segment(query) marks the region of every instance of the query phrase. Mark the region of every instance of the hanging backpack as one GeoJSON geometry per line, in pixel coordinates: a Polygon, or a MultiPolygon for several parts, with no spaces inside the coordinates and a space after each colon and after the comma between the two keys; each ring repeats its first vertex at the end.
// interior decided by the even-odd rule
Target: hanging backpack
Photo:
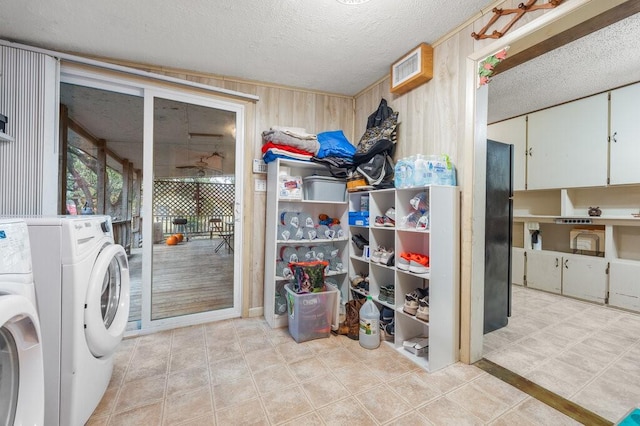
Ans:
{"type": "Polygon", "coordinates": [[[393,187],[394,175],[394,166],[393,161],[389,155],[385,152],[377,154],[370,158],[370,160],[357,166],[357,171],[364,177],[368,184],[377,188],[380,189],[393,187]]]}

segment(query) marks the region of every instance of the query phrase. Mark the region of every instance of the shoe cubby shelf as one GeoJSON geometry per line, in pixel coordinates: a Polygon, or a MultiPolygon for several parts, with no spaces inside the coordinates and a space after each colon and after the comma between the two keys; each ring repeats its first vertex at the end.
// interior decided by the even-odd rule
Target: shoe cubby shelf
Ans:
{"type": "Polygon", "coordinates": [[[458,187],[430,185],[425,187],[348,193],[349,211],[360,211],[361,197],[368,197],[370,227],[349,226],[349,237],[359,234],[369,241],[370,254],[380,246],[394,251],[395,265],[388,266],[371,261],[363,257],[363,252],[351,241],[347,246],[350,252],[348,259],[350,279],[359,274],[368,275],[369,291],[350,288],[357,294],[370,294],[377,304],[394,309],[394,332],[393,341],[386,342],[420,366],[430,371],[435,371],[454,363],[459,359],[459,292],[460,226],[459,222],[460,196],[458,187]],[[403,311],[406,294],[413,292],[417,288],[429,288],[429,321],[424,321],[403,311]],[[429,268],[427,273],[416,273],[396,267],[398,260],[403,251],[429,256],[429,268]],[[429,346],[426,356],[417,356],[403,348],[403,342],[421,336],[429,337],[429,346]],[[374,226],[376,216],[384,216],[391,207],[395,210],[395,226],[374,226]],[[389,289],[392,284],[394,305],[380,300],[381,289],[389,289]],[[426,222],[426,229],[407,228],[400,224],[415,221],[416,217],[426,222]],[[411,204],[419,206],[417,211],[411,204]],[[410,215],[419,211],[417,215],[410,215]]]}
{"type": "MultiPolygon", "coordinates": [[[[338,259],[345,268],[341,271],[332,270],[325,274],[335,282],[340,290],[341,298],[337,302],[347,302],[349,287],[347,269],[348,259],[350,252],[347,242],[350,238],[348,226],[348,201],[326,201],[284,198],[280,196],[279,185],[279,176],[285,175],[303,178],[310,176],[330,176],[327,169],[324,165],[301,161],[282,159],[278,159],[269,163],[267,167],[267,191],[265,245],[264,301],[264,318],[272,328],[286,327],[288,323],[288,314],[278,314],[276,303],[284,284],[290,280],[278,275],[276,265],[280,258],[280,249],[284,246],[294,246],[310,247],[321,244],[334,244],[339,250],[338,259]],[[282,240],[278,233],[278,227],[281,223],[281,216],[282,212],[303,213],[310,215],[316,223],[320,214],[325,214],[340,221],[340,226],[346,237],[306,239],[294,239],[282,240]]],[[[333,193],[328,195],[335,197],[333,193]]]]}

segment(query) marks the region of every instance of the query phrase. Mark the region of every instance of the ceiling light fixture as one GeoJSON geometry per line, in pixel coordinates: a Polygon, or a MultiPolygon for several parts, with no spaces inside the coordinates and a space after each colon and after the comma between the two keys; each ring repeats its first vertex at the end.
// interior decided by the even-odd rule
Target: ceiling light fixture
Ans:
{"type": "Polygon", "coordinates": [[[336,0],[340,3],[348,5],[353,5],[362,4],[367,2],[370,0],[336,0]]]}

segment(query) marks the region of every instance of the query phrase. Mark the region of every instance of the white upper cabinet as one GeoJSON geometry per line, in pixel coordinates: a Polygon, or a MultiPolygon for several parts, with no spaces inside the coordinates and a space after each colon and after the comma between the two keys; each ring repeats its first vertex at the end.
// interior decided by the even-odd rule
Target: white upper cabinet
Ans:
{"type": "Polygon", "coordinates": [[[604,93],[533,113],[528,115],[528,142],[527,189],[541,189],[603,186],[607,184],[608,94],[604,93]]]}
{"type": "Polygon", "coordinates": [[[610,184],[625,184],[640,183],[640,169],[638,165],[640,158],[640,83],[611,91],[611,128],[610,151],[610,184]]]}
{"type": "Polygon", "coordinates": [[[526,116],[522,116],[489,125],[487,131],[487,135],[488,139],[514,145],[513,173],[513,191],[525,190],[526,160],[527,127],[526,116]]]}

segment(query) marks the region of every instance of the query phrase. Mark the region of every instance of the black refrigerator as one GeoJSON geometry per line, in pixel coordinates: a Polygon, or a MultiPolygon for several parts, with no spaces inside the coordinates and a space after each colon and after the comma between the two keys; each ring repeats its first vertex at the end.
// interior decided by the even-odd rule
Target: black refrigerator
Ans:
{"type": "Polygon", "coordinates": [[[486,177],[486,204],[485,237],[484,316],[484,330],[485,334],[508,325],[508,318],[511,314],[511,262],[513,207],[513,145],[494,141],[488,139],[487,144],[486,177]]]}

